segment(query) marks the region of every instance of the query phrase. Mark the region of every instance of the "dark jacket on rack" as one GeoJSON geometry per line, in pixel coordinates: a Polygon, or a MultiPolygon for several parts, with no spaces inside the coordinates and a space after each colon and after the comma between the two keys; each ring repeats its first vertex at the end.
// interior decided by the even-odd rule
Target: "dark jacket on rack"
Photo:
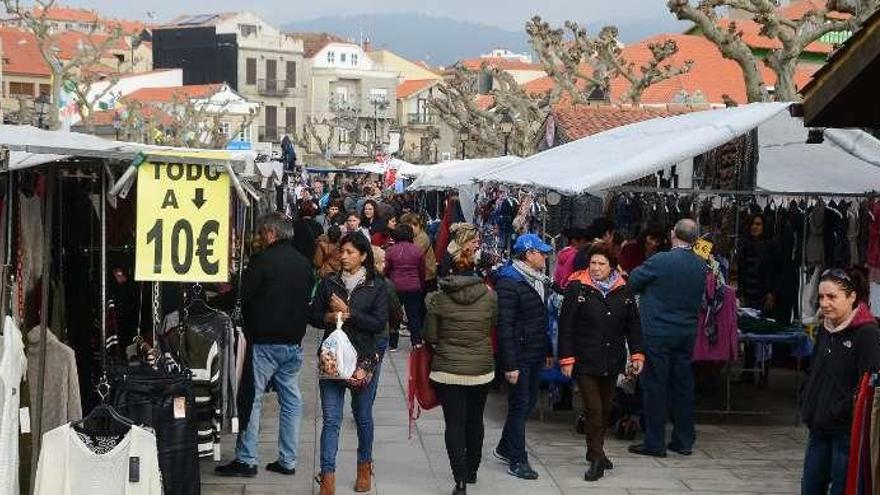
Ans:
{"type": "Polygon", "coordinates": [[[867,372],[875,372],[880,370],[880,329],[875,318],[866,305],[862,304],[856,310],[856,314],[847,328],[833,333],[823,327],[819,329],[810,369],[810,375],[805,383],[801,399],[801,414],[804,422],[811,430],[823,433],[849,433],[852,424],[854,399],[861,376],[867,372]]]}
{"type": "MultiPolygon", "coordinates": [[[[502,370],[506,372],[529,368],[544,362],[545,358],[553,355],[548,336],[549,320],[545,302],[538,293],[512,264],[507,264],[498,270],[495,277],[495,288],[498,299],[497,337],[499,358],[502,370]]],[[[548,285],[545,290],[548,294],[551,289],[548,285]]]]}
{"type": "Polygon", "coordinates": [[[432,370],[458,375],[477,376],[494,372],[494,362],[492,353],[491,330],[496,323],[497,305],[496,295],[489,289],[481,278],[474,276],[449,276],[441,279],[439,283],[440,290],[429,294],[426,301],[427,313],[425,321],[424,339],[434,347],[432,370]]]}
{"type": "Polygon", "coordinates": [[[738,264],[738,284],[739,296],[744,306],[761,310],[764,306],[767,294],[780,295],[776,285],[780,282],[781,276],[780,272],[781,262],[778,247],[774,241],[763,238],[754,238],[750,237],[744,241],[738,264]]]}
{"type": "Polygon", "coordinates": [[[640,308],[643,335],[659,336],[680,336],[695,335],[699,310],[701,305],[706,282],[707,264],[690,249],[682,248],[675,248],[670,251],[656,254],[649,259],[632,273],[628,281],[630,289],[636,293],[641,293],[640,308]]]}
{"type": "Polygon", "coordinates": [[[606,296],[596,287],[588,272],[582,271],[573,274],[565,292],[559,323],[559,348],[558,355],[561,362],[566,359],[575,358],[574,375],[615,376],[624,371],[627,363],[627,345],[631,354],[641,353],[641,325],[635,297],[621,277],[606,296]]]}
{"type": "Polygon", "coordinates": [[[311,325],[325,330],[324,340],[335,330],[335,324],[328,324],[325,320],[325,314],[329,312],[330,300],[334,293],[349,305],[350,317],[342,326],[360,357],[375,356],[377,340],[385,334],[389,316],[389,307],[387,282],[377,278],[368,278],[349,293],[339,273],[333,273],[323,278],[312,306],[311,315],[311,325]]]}
{"type": "Polygon", "coordinates": [[[308,319],[308,304],[314,282],[312,264],[287,241],[279,241],[253,256],[244,275],[241,295],[245,322],[245,333],[250,344],[290,344],[299,345],[305,332],[308,319]]]}

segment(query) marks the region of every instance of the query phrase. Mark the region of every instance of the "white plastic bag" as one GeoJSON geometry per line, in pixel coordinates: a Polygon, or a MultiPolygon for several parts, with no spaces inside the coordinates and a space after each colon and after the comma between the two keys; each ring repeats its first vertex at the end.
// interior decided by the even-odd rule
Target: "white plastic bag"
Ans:
{"type": "Polygon", "coordinates": [[[320,379],[349,380],[353,375],[357,366],[357,353],[346,333],[342,329],[342,322],[341,317],[338,317],[336,330],[329,335],[321,345],[319,356],[319,375],[320,379]]]}

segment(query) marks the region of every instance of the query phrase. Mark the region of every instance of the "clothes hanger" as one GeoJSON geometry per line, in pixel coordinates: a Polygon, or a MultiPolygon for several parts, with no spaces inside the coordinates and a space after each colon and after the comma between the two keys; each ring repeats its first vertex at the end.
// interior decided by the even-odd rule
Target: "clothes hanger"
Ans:
{"type": "Polygon", "coordinates": [[[200,283],[195,283],[187,293],[190,302],[184,307],[184,313],[188,316],[204,316],[217,313],[218,311],[206,303],[204,299],[205,295],[204,289],[200,283]]]}
{"type": "Polygon", "coordinates": [[[105,373],[102,377],[100,383],[96,386],[96,391],[100,399],[100,403],[84,418],[70,424],[74,429],[79,432],[89,436],[122,436],[126,435],[134,424],[133,421],[120,414],[110,405],[105,403],[110,393],[110,387],[105,373]]]}

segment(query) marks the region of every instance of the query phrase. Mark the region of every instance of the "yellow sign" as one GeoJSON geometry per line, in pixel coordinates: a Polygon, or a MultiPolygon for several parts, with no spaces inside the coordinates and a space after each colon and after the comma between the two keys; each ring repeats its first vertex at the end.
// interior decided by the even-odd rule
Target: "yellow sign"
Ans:
{"type": "MultiPolygon", "coordinates": [[[[136,264],[136,281],[199,282],[223,282],[228,281],[229,245],[230,180],[227,174],[205,165],[146,163],[139,167],[138,174],[136,264]]],[[[219,151],[215,159],[228,156],[219,151]]],[[[199,157],[209,157],[200,152],[199,157]]]]}
{"type": "Polygon", "coordinates": [[[699,256],[704,259],[708,260],[711,254],[714,244],[704,239],[698,239],[693,248],[693,251],[699,256]]]}

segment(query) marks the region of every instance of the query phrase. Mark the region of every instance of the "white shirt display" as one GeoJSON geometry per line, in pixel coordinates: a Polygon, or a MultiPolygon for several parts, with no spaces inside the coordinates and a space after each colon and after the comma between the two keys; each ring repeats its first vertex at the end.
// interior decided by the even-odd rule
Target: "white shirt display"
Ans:
{"type": "Polygon", "coordinates": [[[19,410],[22,378],[26,372],[26,360],[22,335],[13,319],[7,316],[4,321],[2,338],[0,338],[0,495],[19,495],[19,410]]]}
{"type": "Polygon", "coordinates": [[[35,495],[67,495],[90,494],[113,495],[162,495],[162,486],[155,435],[144,429],[134,425],[118,444],[106,453],[100,454],[89,449],[71,426],[67,424],[50,431],[44,435],[36,476],[35,495]],[[132,473],[137,481],[132,481],[132,473]]]}

